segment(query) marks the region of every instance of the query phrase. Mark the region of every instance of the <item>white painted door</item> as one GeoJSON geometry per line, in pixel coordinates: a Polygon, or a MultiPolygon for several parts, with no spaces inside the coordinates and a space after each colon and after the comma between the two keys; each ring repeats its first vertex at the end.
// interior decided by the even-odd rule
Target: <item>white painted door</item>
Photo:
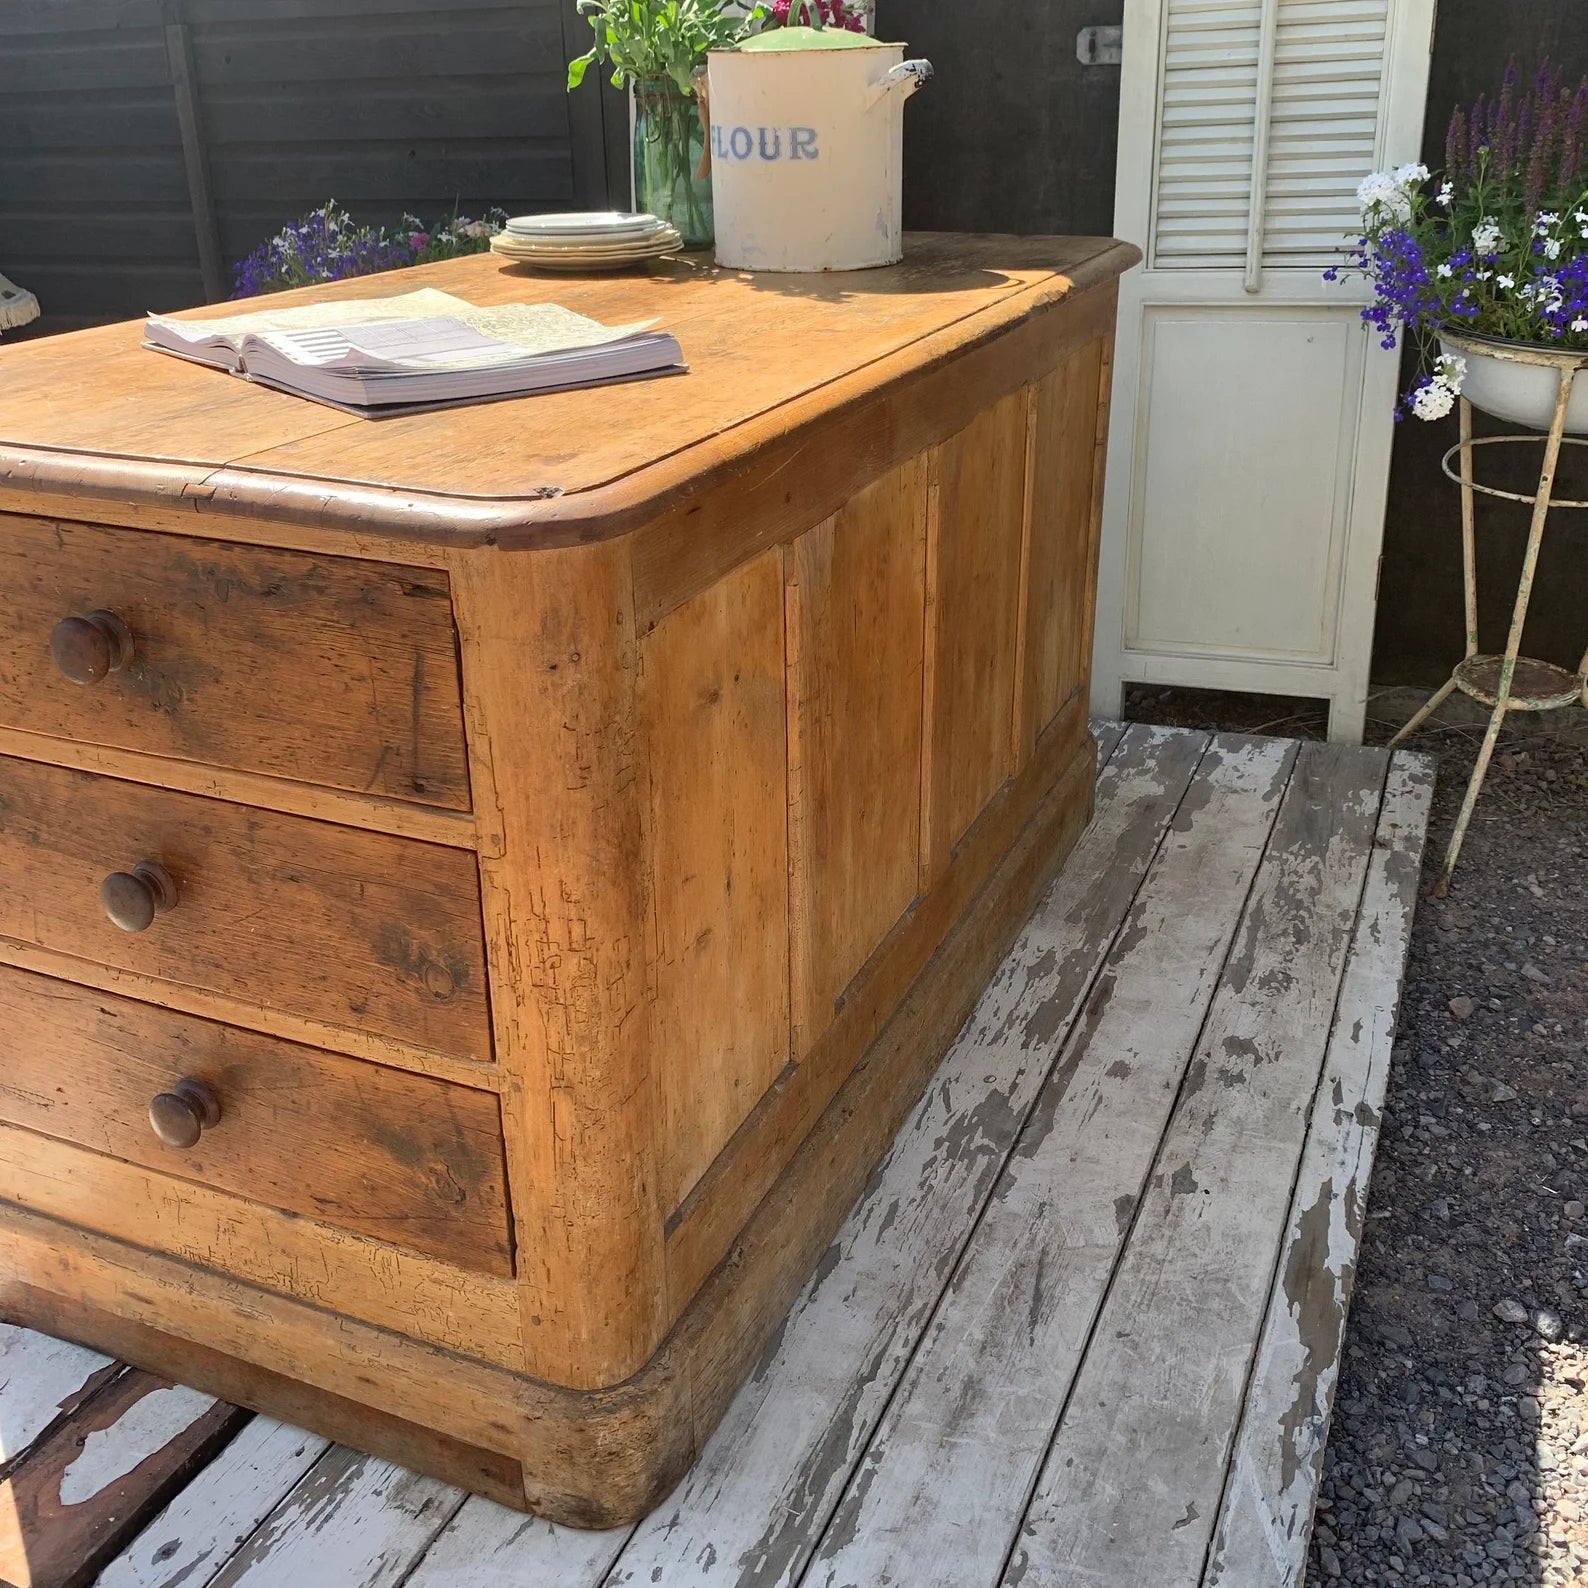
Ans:
{"type": "Polygon", "coordinates": [[[1327,698],[1332,739],[1361,740],[1398,368],[1360,319],[1361,284],[1326,285],[1320,277],[1357,221],[1356,184],[1366,172],[1418,158],[1435,0],[1126,0],[1115,232],[1142,247],[1145,263],[1122,279],[1099,583],[1092,705],[1100,715],[1119,715],[1125,683],[1144,682],[1327,698]]]}

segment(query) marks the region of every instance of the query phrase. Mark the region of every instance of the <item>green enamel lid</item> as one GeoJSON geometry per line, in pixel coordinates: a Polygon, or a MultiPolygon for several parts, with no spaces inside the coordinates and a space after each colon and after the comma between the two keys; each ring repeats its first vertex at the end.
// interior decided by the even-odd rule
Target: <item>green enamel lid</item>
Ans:
{"type": "Polygon", "coordinates": [[[827,50],[877,47],[880,41],[863,34],[830,25],[821,28],[794,26],[768,29],[742,42],[738,47],[741,51],[761,53],[784,51],[827,50]]]}

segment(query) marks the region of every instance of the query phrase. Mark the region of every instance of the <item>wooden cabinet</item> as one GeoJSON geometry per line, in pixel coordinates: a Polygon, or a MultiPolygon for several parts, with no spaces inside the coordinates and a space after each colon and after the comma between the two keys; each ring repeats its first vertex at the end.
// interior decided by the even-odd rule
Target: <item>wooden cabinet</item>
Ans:
{"type": "MultiPolygon", "coordinates": [[[[1089,813],[1093,754],[1084,711],[1116,277],[1134,252],[1104,239],[915,238],[902,266],[840,278],[743,278],[680,259],[637,276],[547,283],[480,257],[431,268],[425,279],[478,302],[543,297],[615,322],[658,315],[680,333],[688,376],[378,422],[361,421],[139,351],[136,326],[110,327],[0,352],[0,1314],[70,1335],[564,1522],[610,1526],[656,1503],[707,1437],[1089,813]]],[[[391,285],[365,280],[318,291],[356,297],[391,285]]]]}

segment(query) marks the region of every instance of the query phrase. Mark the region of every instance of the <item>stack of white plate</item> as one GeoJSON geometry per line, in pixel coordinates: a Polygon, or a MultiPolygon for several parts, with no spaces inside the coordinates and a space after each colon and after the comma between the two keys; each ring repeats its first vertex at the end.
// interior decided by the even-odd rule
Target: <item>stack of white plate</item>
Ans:
{"type": "Polygon", "coordinates": [[[508,220],[504,231],[491,240],[492,251],[507,259],[547,270],[580,272],[622,269],[678,251],[683,246],[680,234],[672,225],[652,215],[617,212],[579,212],[517,217],[508,220]]]}

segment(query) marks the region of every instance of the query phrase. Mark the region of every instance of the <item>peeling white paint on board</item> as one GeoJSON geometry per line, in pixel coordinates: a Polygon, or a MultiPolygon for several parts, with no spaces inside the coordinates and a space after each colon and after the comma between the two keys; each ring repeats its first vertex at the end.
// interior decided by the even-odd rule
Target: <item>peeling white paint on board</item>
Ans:
{"type": "Polygon", "coordinates": [[[58,1497],[63,1505],[79,1504],[100,1493],[163,1448],[215,1405],[214,1398],[184,1386],[157,1388],[137,1401],[119,1421],[107,1428],[94,1430],[87,1436],[82,1449],[63,1474],[58,1497]]]}

